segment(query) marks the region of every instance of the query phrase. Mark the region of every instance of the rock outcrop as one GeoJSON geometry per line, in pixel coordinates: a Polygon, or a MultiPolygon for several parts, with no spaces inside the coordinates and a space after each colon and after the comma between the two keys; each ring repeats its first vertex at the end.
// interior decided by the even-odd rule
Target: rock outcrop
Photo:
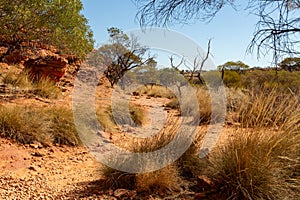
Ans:
{"type": "MultiPolygon", "coordinates": [[[[23,43],[21,48],[13,50],[10,54],[5,56],[5,62],[12,64],[20,64],[24,65],[25,70],[35,79],[43,77],[48,77],[52,80],[56,82],[60,81],[64,76],[64,79],[69,79],[74,77],[79,69],[81,63],[79,59],[72,55],[62,54],[59,53],[58,50],[51,46],[40,45],[36,44],[28,43],[23,43]]],[[[0,47],[0,55],[4,55],[7,51],[7,47],[0,47]]]]}

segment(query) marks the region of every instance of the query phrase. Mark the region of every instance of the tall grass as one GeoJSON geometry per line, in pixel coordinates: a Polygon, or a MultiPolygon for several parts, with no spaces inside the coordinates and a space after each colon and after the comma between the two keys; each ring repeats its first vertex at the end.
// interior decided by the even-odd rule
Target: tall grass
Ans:
{"type": "Polygon", "coordinates": [[[57,107],[53,108],[48,108],[43,111],[47,114],[47,117],[51,120],[50,131],[52,138],[52,143],[61,144],[72,146],[76,146],[81,145],[81,141],[77,133],[73,118],[73,113],[71,109],[66,107],[57,107]]]}
{"type": "Polygon", "coordinates": [[[26,71],[19,70],[15,69],[12,69],[2,75],[2,79],[1,82],[6,85],[11,86],[16,88],[14,89],[28,90],[26,91],[31,92],[38,96],[42,97],[43,98],[56,99],[60,97],[61,97],[62,92],[61,91],[51,79],[47,77],[36,80],[32,80],[29,73],[26,71]]]}
{"type": "Polygon", "coordinates": [[[230,199],[297,199],[299,192],[299,175],[297,178],[293,177],[291,166],[293,162],[295,154],[295,145],[299,147],[299,138],[295,141],[296,138],[282,131],[274,132],[262,129],[258,130],[241,129],[234,133],[235,137],[231,140],[229,140],[225,146],[212,155],[211,164],[214,170],[210,175],[212,176],[218,192],[225,194],[230,199]]]}
{"type": "MultiPolygon", "coordinates": [[[[176,163],[170,165],[156,171],[136,174],[132,173],[123,172],[119,170],[111,168],[105,165],[101,171],[105,177],[104,186],[114,189],[119,188],[135,189],[139,192],[152,193],[157,193],[169,191],[174,191],[178,189],[181,182],[178,167],[176,163]]],[[[174,130],[170,130],[170,132],[161,132],[153,137],[145,139],[128,139],[121,141],[121,144],[117,143],[117,145],[132,152],[139,153],[153,152],[161,148],[169,143],[173,139],[174,135],[174,130]]],[[[111,158],[115,160],[112,160],[119,166],[126,165],[128,166],[135,165],[138,163],[128,163],[127,164],[128,160],[118,160],[111,158]]],[[[160,155],[163,163],[170,156],[166,154],[164,155],[160,155]]],[[[149,162],[150,168],[155,164],[150,161],[149,162]]]]}
{"type": "Polygon", "coordinates": [[[5,106],[7,107],[2,106],[0,109],[0,127],[1,135],[21,143],[31,143],[36,141],[41,143],[44,145],[49,145],[52,140],[51,134],[49,134],[51,122],[47,120],[47,116],[40,111],[32,109],[28,107],[24,107],[20,106],[19,107],[13,106],[5,106]]]}
{"type": "Polygon", "coordinates": [[[60,97],[61,97],[62,93],[61,91],[55,84],[51,79],[46,77],[47,78],[42,78],[34,82],[34,94],[35,94],[41,97],[46,98],[52,99],[56,99],[60,97]]]}
{"type": "Polygon", "coordinates": [[[287,120],[291,115],[295,111],[299,108],[299,97],[287,92],[284,93],[276,88],[270,89],[272,90],[267,89],[263,89],[259,92],[255,93],[249,93],[248,95],[239,106],[240,107],[238,111],[239,121],[243,127],[254,127],[258,128],[263,127],[279,127],[285,124],[287,120]]]}

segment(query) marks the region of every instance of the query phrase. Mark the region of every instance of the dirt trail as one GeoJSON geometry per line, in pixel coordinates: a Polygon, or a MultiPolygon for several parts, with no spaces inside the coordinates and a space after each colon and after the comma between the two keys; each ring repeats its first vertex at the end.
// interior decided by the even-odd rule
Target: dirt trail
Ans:
{"type": "Polygon", "coordinates": [[[163,98],[150,98],[143,96],[141,97],[137,97],[132,99],[131,102],[138,105],[143,106],[144,108],[147,112],[147,123],[141,127],[141,126],[134,127],[128,126],[121,126],[121,129],[126,133],[131,135],[135,137],[144,138],[151,137],[158,133],[158,132],[164,128],[167,121],[168,115],[170,115],[171,114],[169,110],[166,110],[164,106],[165,106],[168,101],[169,103],[169,99],[163,98]]]}

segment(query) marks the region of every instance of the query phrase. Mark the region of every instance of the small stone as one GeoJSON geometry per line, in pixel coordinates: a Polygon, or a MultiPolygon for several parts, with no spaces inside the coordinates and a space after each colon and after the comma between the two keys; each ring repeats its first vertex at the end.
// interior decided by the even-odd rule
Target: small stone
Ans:
{"type": "Polygon", "coordinates": [[[114,191],[114,196],[118,198],[124,197],[127,196],[128,198],[128,196],[131,191],[126,189],[118,189],[114,191]]]}
{"type": "Polygon", "coordinates": [[[39,148],[39,144],[32,144],[28,145],[32,148],[36,148],[35,149],[39,148]]]}
{"type": "Polygon", "coordinates": [[[35,152],[31,154],[32,156],[39,157],[43,157],[43,154],[42,154],[38,152],[35,152]]]}
{"type": "Polygon", "coordinates": [[[29,166],[28,169],[33,171],[37,171],[36,167],[33,166],[29,166]]]}

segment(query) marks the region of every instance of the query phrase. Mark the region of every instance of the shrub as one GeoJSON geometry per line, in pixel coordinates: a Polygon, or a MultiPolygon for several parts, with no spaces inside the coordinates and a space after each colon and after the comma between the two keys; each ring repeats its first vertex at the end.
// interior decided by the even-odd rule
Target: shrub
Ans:
{"type": "Polygon", "coordinates": [[[224,77],[223,82],[225,86],[234,88],[238,88],[242,87],[242,79],[240,74],[236,71],[226,70],[224,74],[224,77]]]}

